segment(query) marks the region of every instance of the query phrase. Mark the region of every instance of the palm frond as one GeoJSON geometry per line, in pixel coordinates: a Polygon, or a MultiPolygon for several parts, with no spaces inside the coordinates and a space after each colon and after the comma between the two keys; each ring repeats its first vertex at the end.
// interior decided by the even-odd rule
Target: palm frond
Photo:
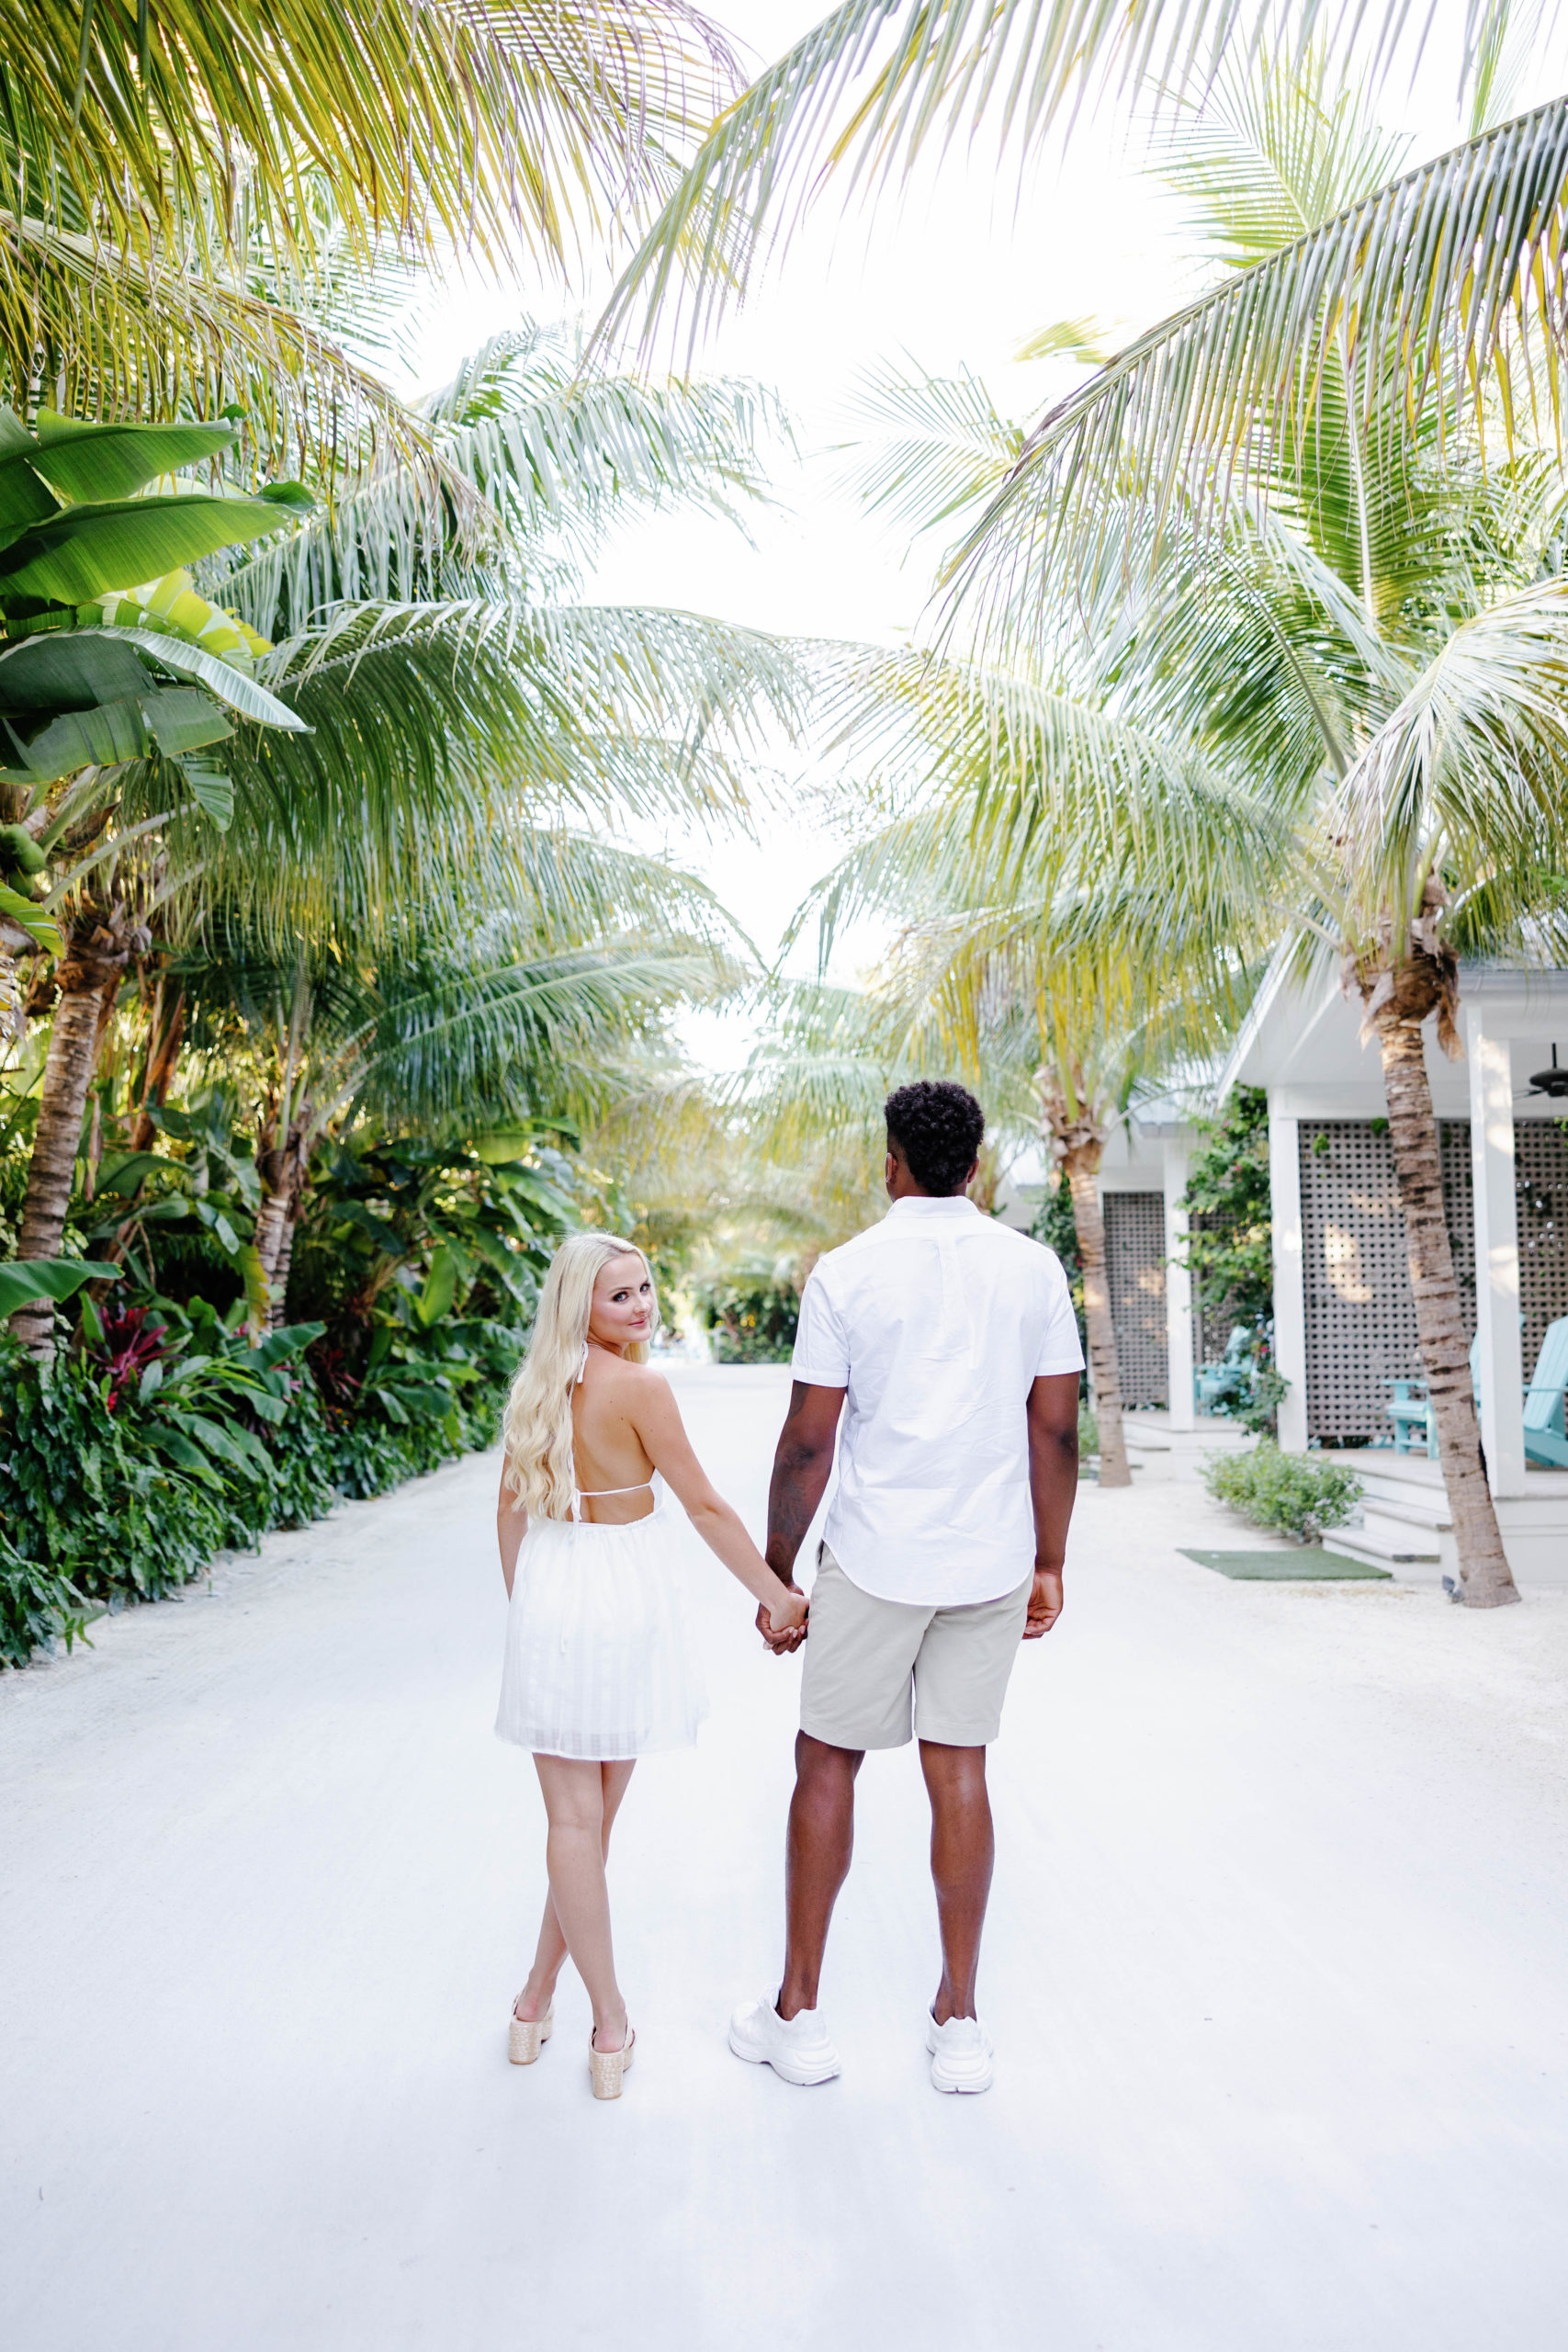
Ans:
{"type": "Polygon", "coordinates": [[[1485,889],[1497,942],[1523,937],[1542,903],[1541,876],[1568,870],[1568,828],[1561,788],[1568,760],[1568,581],[1558,577],[1491,603],[1453,630],[1346,776],[1330,820],[1342,874],[1342,921],[1348,939],[1371,939],[1382,923],[1393,925],[1395,943],[1419,933],[1427,876],[1464,880],[1485,889]]]}
{"type": "Polygon", "coordinates": [[[886,365],[863,378],[850,413],[854,423],[870,429],[855,444],[842,476],[869,513],[882,514],[914,537],[965,517],[992,498],[1016,465],[1023,442],[1023,431],[998,414],[985,384],[966,368],[952,378],[936,378],[886,365]]]}
{"type": "Polygon", "coordinates": [[[1181,199],[1193,240],[1229,270],[1242,270],[1264,260],[1397,178],[1412,142],[1408,135],[1382,130],[1366,84],[1337,85],[1327,49],[1320,45],[1303,59],[1231,60],[1199,97],[1180,99],[1164,128],[1156,169],[1181,199]]]}
{"type": "MultiPolygon", "coordinates": [[[[850,188],[874,188],[903,176],[924,153],[967,140],[988,121],[1024,155],[1087,100],[1111,90],[1125,102],[1151,82],[1174,90],[1269,41],[1301,50],[1320,27],[1340,42],[1369,22],[1375,29],[1367,65],[1373,75],[1408,32],[1423,39],[1429,10],[1415,17],[1404,0],[1371,8],[1359,0],[1332,9],[1322,0],[1304,0],[1282,12],[1269,0],[845,0],[784,54],[722,115],[637,251],[600,326],[603,337],[649,336],[658,319],[686,313],[687,347],[694,347],[731,295],[743,295],[756,255],[786,240],[814,195],[836,174],[850,188]],[[737,267],[733,243],[739,225],[750,241],[737,267]]],[[[1494,0],[1465,0],[1465,72],[1469,73],[1494,0]]]]}
{"type": "Polygon", "coordinates": [[[173,252],[124,249],[110,258],[96,237],[15,209],[0,211],[0,395],[25,415],[32,413],[41,379],[50,403],[75,416],[214,417],[235,403],[245,411],[249,458],[254,472],[319,471],[363,440],[413,457],[425,444],[422,426],[311,315],[265,298],[233,274],[190,268],[173,252]]]}
{"type": "Polygon", "coordinates": [[[1284,476],[1299,481],[1328,458],[1341,474],[1381,459],[1378,431],[1405,439],[1409,421],[1452,419],[1488,372],[1498,387],[1504,433],[1551,434],[1568,289],[1562,259],[1568,203],[1568,100],[1558,100],[1404,175],[1153,329],[1050,413],[1031,436],[1017,468],[955,559],[949,580],[997,620],[1020,628],[1042,615],[1041,588],[1069,545],[1084,549],[1079,562],[1116,563],[1118,551],[1103,529],[1107,503],[1145,513],[1154,530],[1203,539],[1248,502],[1263,507],[1284,476]],[[1539,369],[1552,413],[1531,413],[1539,369]]]}
{"type": "Polygon", "coordinates": [[[469,246],[502,266],[518,248],[558,266],[573,259],[583,227],[613,217],[650,192],[668,147],[702,130],[738,76],[726,40],[682,0],[448,0],[437,6],[396,0],[370,9],[273,0],[262,16],[224,0],[6,0],[0,11],[0,60],[6,77],[5,136],[24,212],[59,204],[61,189],[115,247],[185,239],[204,258],[243,251],[256,222],[281,254],[298,253],[310,230],[313,178],[330,179],[356,248],[469,246]]]}

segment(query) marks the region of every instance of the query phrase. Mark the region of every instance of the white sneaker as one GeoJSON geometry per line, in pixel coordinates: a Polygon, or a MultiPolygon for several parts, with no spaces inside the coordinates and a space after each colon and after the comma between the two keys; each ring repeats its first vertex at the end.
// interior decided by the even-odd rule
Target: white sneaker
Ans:
{"type": "Polygon", "coordinates": [[[942,2093],[981,2093],[990,2089],[993,2080],[993,2043],[978,2019],[953,2018],[941,2027],[928,2013],[926,2046],[932,2057],[931,2073],[932,2086],[942,2093]]]}
{"type": "Polygon", "coordinates": [[[803,2009],[788,2021],[778,2015],[773,1996],[765,1994],[755,2001],[745,2002],[733,2013],[728,2030],[728,2044],[734,2054],[750,2063],[770,2065],[784,2080],[797,2086],[818,2085],[840,2075],[840,2060],[816,2011],[803,2009]]]}

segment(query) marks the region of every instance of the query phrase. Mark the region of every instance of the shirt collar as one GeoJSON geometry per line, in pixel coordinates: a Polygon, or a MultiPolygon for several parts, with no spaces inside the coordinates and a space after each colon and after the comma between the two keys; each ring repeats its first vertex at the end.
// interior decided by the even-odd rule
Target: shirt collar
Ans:
{"type": "Polygon", "coordinates": [[[905,1216],[921,1219],[955,1219],[979,1214],[976,1204],[964,1194],[942,1197],[907,1195],[890,1203],[888,1217],[905,1216]]]}

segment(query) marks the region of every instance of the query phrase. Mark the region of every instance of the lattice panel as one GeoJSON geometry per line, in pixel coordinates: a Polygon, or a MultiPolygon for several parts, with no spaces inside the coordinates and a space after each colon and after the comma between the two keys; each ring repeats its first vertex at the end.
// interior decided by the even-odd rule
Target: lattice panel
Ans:
{"type": "Polygon", "coordinates": [[[1108,1285],[1116,1336],[1122,1403],[1132,1408],[1166,1402],[1169,1385],[1166,1311],[1166,1261],[1165,1207],[1163,1193],[1114,1192],[1101,1195],[1106,1234],[1108,1285]]]}
{"type": "Polygon", "coordinates": [[[1520,1272],[1520,1305],[1523,1311],[1523,1367],[1527,1381],[1532,1373],[1548,1323],[1568,1313],[1568,1129],[1558,1120],[1529,1119],[1515,1122],[1517,1206],[1520,1272]]]}
{"type": "MultiPolygon", "coordinates": [[[[1325,1438],[1387,1438],[1390,1428],[1384,1410],[1394,1378],[1421,1375],[1421,1363],[1392,1148],[1386,1128],[1365,1121],[1302,1122],[1299,1130],[1305,1297],[1308,1435],[1325,1438]]],[[[1472,1182],[1468,1123],[1444,1122],[1439,1125],[1439,1149],[1445,1206],[1468,1338],[1474,1333],[1475,1306],[1472,1182]]]]}

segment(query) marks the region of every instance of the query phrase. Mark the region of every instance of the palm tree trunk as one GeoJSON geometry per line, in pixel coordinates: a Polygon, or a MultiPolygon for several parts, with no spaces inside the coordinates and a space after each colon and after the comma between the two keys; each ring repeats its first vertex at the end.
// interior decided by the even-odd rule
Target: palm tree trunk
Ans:
{"type": "Polygon", "coordinates": [[[1100,1482],[1102,1487],[1125,1487],[1132,1484],[1124,1441],[1117,1345],[1109,1296],[1104,1223],[1096,1179],[1103,1145],[1099,1137],[1068,1149],[1062,1163],[1072,1198],[1083,1284],[1085,1320],[1100,1444],[1100,1482]]]}
{"type": "MultiPolygon", "coordinates": [[[[255,1226],[254,1243],[271,1297],[268,1328],[278,1329],[286,1317],[281,1286],[286,1285],[294,1230],[308,1170],[312,1112],[309,1102],[299,1102],[280,1143],[275,1126],[263,1128],[256,1161],[263,1186],[263,1197],[255,1226]]],[[[276,1106],[267,1117],[276,1120],[276,1106]]]]}
{"type": "Polygon", "coordinates": [[[269,1320],[272,1329],[280,1329],[288,1320],[287,1295],[290,1264],[299,1218],[299,1201],[297,1195],[284,1226],[276,1269],[272,1281],[273,1301],[269,1320]]]}
{"type": "Polygon", "coordinates": [[[157,1131],[150,1113],[164,1108],[181,1050],[185,1020],[185,998],[183,989],[175,985],[171,1001],[165,1003],[165,986],[161,980],[154,1009],[154,1020],[137,1122],[128,1148],[135,1152],[151,1149],[157,1131]]]}
{"type": "MultiPolygon", "coordinates": [[[[92,959],[79,963],[73,953],[63,968],[47,1055],[17,1250],[18,1259],[51,1258],[59,1253],[73,1186],[86,1101],[97,1057],[105,1001],[118,985],[125,956],[106,975],[92,959]]],[[[29,1353],[45,1360],[52,1354],[54,1307],[46,1301],[19,1309],[12,1319],[12,1330],[29,1353]]]]}
{"type": "Polygon", "coordinates": [[[1506,1561],[1482,1453],[1468,1355],[1442,1195],[1438,1129],[1426,1068],[1420,1025],[1391,1004],[1375,1016],[1389,1112],[1390,1133],[1406,1232],[1407,1258],[1420,1347],[1437,1425],[1439,1458],[1456,1541],[1461,1600],[1472,1608],[1503,1606],[1520,1599],[1506,1561]]]}

